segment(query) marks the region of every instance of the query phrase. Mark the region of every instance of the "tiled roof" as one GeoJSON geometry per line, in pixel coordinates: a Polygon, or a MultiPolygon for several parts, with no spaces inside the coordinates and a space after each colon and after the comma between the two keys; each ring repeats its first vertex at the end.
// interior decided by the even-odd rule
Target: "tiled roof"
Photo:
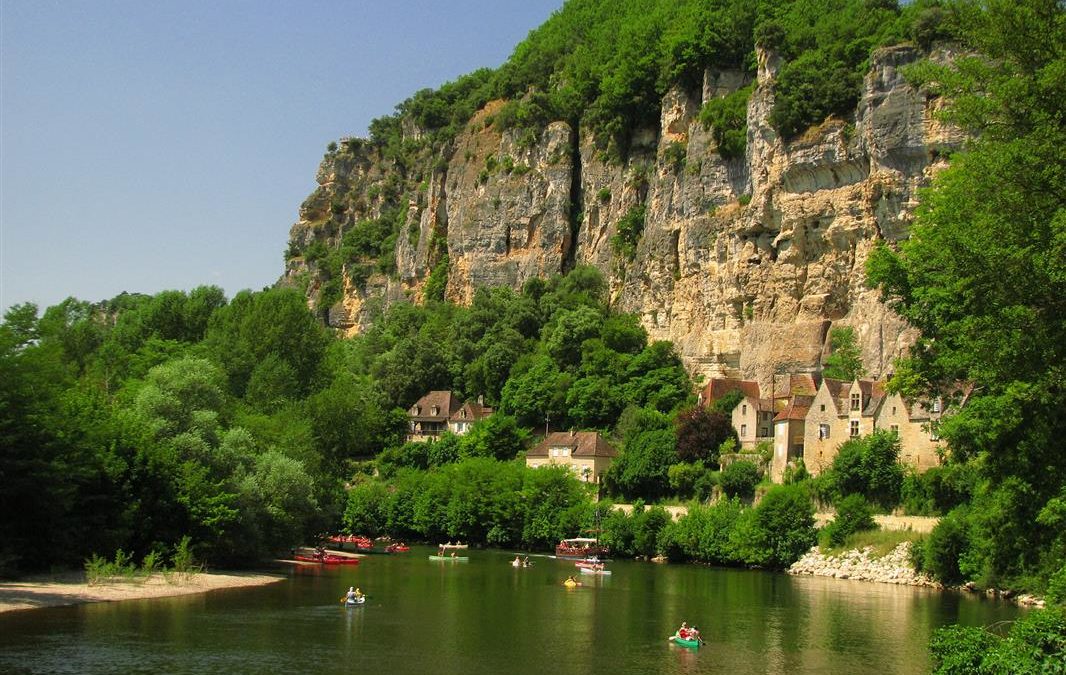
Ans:
{"type": "Polygon", "coordinates": [[[790,398],[796,396],[807,396],[812,397],[816,395],[820,382],[820,378],[816,375],[812,373],[792,373],[785,381],[778,380],[777,385],[780,389],[774,392],[775,398],[790,398]]]}
{"type": "Polygon", "coordinates": [[[744,395],[753,399],[760,399],[760,392],[758,382],[729,378],[712,378],[705,387],[703,393],[703,405],[711,405],[718,400],[727,394],[738,389],[744,395]]]}
{"type": "Polygon", "coordinates": [[[489,416],[493,413],[494,409],[477,402],[467,401],[454,412],[450,417],[450,421],[477,421],[489,416]]]}
{"type": "Polygon", "coordinates": [[[774,421],[797,420],[804,420],[813,402],[813,396],[795,396],[788,404],[774,419],[774,421]]]}
{"type": "Polygon", "coordinates": [[[418,421],[447,421],[452,414],[459,408],[459,403],[450,391],[431,391],[419,399],[408,411],[409,418],[418,421]],[[432,413],[436,407],[437,413],[432,413]]]}
{"type": "Polygon", "coordinates": [[[550,448],[559,447],[566,447],[571,449],[571,457],[616,457],[619,453],[596,432],[586,431],[562,431],[549,433],[540,443],[527,453],[527,457],[548,457],[550,448]]]}

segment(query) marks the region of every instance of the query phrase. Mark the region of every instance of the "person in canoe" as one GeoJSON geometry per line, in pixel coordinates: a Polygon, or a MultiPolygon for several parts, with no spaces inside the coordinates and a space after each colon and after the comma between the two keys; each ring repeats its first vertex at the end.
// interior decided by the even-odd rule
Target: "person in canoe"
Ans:
{"type": "Polygon", "coordinates": [[[353,604],[359,601],[363,596],[363,594],[359,588],[350,587],[343,600],[346,604],[353,604]]]}
{"type": "Polygon", "coordinates": [[[530,561],[528,556],[527,555],[524,559],[523,564],[524,567],[529,567],[533,565],[530,561]]]}
{"type": "Polygon", "coordinates": [[[512,566],[515,567],[520,567],[522,566],[522,562],[519,556],[516,555],[515,559],[511,562],[512,566]]]}
{"type": "Polygon", "coordinates": [[[573,588],[581,585],[581,583],[576,580],[572,574],[562,584],[568,588],[573,588]]]}
{"type": "Polygon", "coordinates": [[[682,622],[681,627],[676,631],[675,635],[683,639],[693,639],[689,636],[691,635],[691,630],[688,626],[687,622],[682,622]]]}

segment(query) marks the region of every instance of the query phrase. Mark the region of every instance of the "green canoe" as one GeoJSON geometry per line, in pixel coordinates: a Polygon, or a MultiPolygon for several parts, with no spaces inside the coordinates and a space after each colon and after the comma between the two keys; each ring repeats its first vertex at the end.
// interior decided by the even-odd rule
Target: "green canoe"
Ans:
{"type": "Polygon", "coordinates": [[[679,637],[675,635],[670,637],[669,640],[680,646],[694,648],[698,648],[701,643],[698,639],[688,639],[679,637]]]}

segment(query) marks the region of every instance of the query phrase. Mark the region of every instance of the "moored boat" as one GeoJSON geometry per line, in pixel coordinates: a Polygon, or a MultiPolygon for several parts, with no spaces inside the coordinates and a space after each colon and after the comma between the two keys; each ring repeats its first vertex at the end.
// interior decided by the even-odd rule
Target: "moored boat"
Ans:
{"type": "Polygon", "coordinates": [[[359,558],[351,554],[346,554],[320,549],[304,549],[294,552],[293,557],[296,561],[333,565],[356,565],[360,562],[359,558]]]}
{"type": "Polygon", "coordinates": [[[586,560],[592,558],[596,558],[605,557],[609,552],[608,547],[600,544],[596,538],[571,538],[573,539],[562,539],[556,547],[556,556],[560,558],[571,559],[579,559],[586,560]]]}
{"type": "Polygon", "coordinates": [[[410,547],[401,542],[388,545],[385,549],[386,553],[391,553],[408,552],[410,549],[410,547]]]}
{"type": "Polygon", "coordinates": [[[451,561],[462,562],[469,561],[469,556],[453,556],[449,555],[445,556],[435,555],[429,555],[428,558],[429,560],[442,561],[451,561]]]}
{"type": "Polygon", "coordinates": [[[583,567],[579,569],[580,573],[584,574],[601,575],[611,575],[612,573],[610,570],[606,570],[601,568],[593,568],[583,567]]]}

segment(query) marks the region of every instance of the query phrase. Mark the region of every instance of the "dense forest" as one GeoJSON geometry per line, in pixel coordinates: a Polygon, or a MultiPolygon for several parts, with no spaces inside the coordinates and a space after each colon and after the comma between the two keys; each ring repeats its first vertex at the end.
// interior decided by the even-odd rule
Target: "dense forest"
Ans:
{"type": "MultiPolygon", "coordinates": [[[[656,117],[662,92],[712,64],[753,68],[756,43],[783,56],[773,121],[785,139],[852,107],[872,48],[909,39],[924,48],[943,40],[959,47],[952,62],[913,66],[907,77],[946,101],[944,119],[966,131],[970,140],[926,191],[909,239],[895,249],[883,247],[868,261],[869,282],[922,336],[897,369],[890,387],[909,396],[946,396],[967,384],[968,402],[938,428],[949,448],[943,466],[918,476],[898,466],[898,439],[883,433],[845,443],[831,469],[813,480],[802,469],[790,472],[781,486],[762,485],[759,450],[720,470],[720,455],[737,451],[724,411],[694,408],[696,387],[669,343],[651,342],[635,317],[613,312],[600,273],[580,266],[561,278],[529,281],[521,291],[479,288],[468,308],[444,303],[442,279],[431,276],[425,305],[396,304],[375,316],[371,330],[344,340],[326,330],[298,290],[277,288],[227,297],[217,288],[121,296],[98,304],[71,299],[42,311],[30,304],[12,306],[0,327],[0,569],[6,573],[77,564],[93,553],[168,554],[187,535],[201,560],[239,565],[333,529],[536,548],[595,526],[617,552],[735,565],[783,568],[815,542],[814,503],[833,504],[839,516],[822,537],[839,544],[879,509],[944,516],[931,536],[915,548],[914,563],[943,581],[1040,592],[1053,602],[1066,600],[1066,457],[1063,453],[1066,266],[1066,17],[1058,0],[914,2],[901,7],[891,0],[796,0],[792,2],[572,0],[517,47],[509,62],[412,97],[372,124],[370,144],[397,166],[396,205],[407,182],[421,179],[410,159],[441,150],[476,109],[494,97],[510,100],[492,123],[531,130],[561,118],[590,128],[607,156],[624,156],[630,131],[656,117]],[[599,495],[563,470],[525,468],[521,457],[541,429],[600,429],[620,451],[599,495]],[[482,397],[498,411],[463,437],[446,435],[435,443],[404,443],[407,407],[433,389],[450,389],[462,398],[482,397]],[[654,502],[668,499],[698,501],[687,517],[673,522],[654,502]],[[610,499],[637,502],[632,516],[610,510],[610,499]],[[403,136],[405,119],[428,132],[417,142],[403,136]]],[[[1052,608],[1005,638],[963,629],[934,640],[934,660],[942,672],[997,672],[997,666],[1062,651],[1063,613],[1052,608]]],[[[386,241],[398,235],[396,210],[354,228],[337,251],[303,251],[304,256],[370,258],[387,271],[386,241]]],[[[703,111],[728,152],[743,151],[743,90],[703,111]]],[[[830,368],[848,368],[846,335],[830,368]]]]}

